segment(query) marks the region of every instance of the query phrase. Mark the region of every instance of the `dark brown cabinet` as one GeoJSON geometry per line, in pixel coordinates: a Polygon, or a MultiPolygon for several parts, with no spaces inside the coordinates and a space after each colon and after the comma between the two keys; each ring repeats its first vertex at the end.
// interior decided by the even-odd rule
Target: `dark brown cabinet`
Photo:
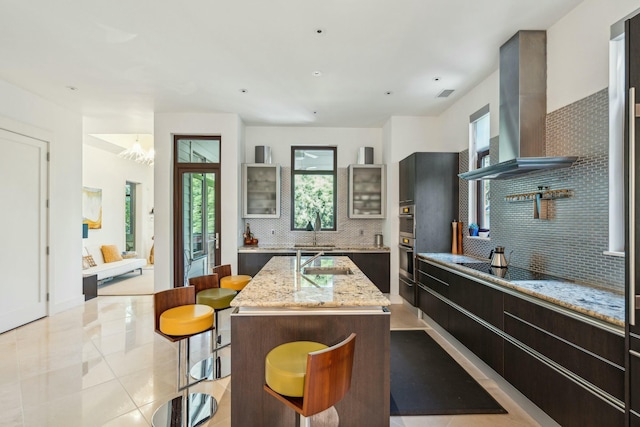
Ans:
{"type": "MultiPolygon", "coordinates": [[[[471,279],[455,272],[419,259],[417,260],[418,307],[563,426],[624,426],[625,408],[625,342],[624,335],[614,327],[581,319],[546,303],[471,279]]],[[[631,386],[640,385],[640,338],[631,349],[631,373],[637,376],[630,380],[631,386]]],[[[631,403],[630,426],[639,426],[640,397],[636,394],[631,403]]]]}
{"type": "Polygon", "coordinates": [[[414,204],[415,190],[415,173],[416,169],[415,162],[416,160],[414,154],[404,159],[399,162],[399,202],[400,206],[409,205],[414,204]]]}
{"type": "Polygon", "coordinates": [[[390,252],[380,253],[354,252],[349,254],[350,258],[358,267],[378,288],[382,293],[390,293],[390,252]]]}
{"type": "MultiPolygon", "coordinates": [[[[390,293],[390,252],[326,252],[326,256],[348,256],[365,275],[384,293],[390,293]]],[[[294,252],[275,252],[271,253],[261,252],[238,252],[238,274],[243,274],[255,276],[273,256],[295,256],[294,252]]],[[[303,253],[305,256],[310,254],[303,253]]]]}
{"type": "Polygon", "coordinates": [[[628,392],[626,397],[627,411],[627,421],[629,426],[640,426],[640,285],[639,281],[640,275],[640,210],[637,206],[640,199],[640,177],[638,170],[640,163],[640,133],[638,129],[639,120],[640,84],[640,13],[625,22],[625,41],[626,91],[628,95],[626,100],[625,141],[625,176],[635,180],[626,186],[626,193],[625,208],[627,221],[625,225],[627,235],[625,245],[627,249],[625,261],[626,265],[625,284],[627,302],[626,343],[628,392]],[[633,190],[630,195],[629,189],[633,190]]]}

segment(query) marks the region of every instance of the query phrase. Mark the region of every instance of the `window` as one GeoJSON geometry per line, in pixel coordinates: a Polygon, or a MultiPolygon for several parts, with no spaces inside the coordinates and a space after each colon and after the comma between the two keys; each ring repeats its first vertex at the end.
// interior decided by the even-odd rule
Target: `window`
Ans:
{"type": "Polygon", "coordinates": [[[307,230],[309,223],[312,227],[316,217],[316,213],[320,213],[321,225],[321,230],[336,230],[337,160],[337,147],[315,147],[293,146],[291,152],[292,175],[291,184],[291,230],[307,230]]]}
{"type": "Polygon", "coordinates": [[[609,151],[609,254],[621,254],[625,252],[624,217],[624,156],[623,152],[624,140],[624,123],[626,90],[625,85],[625,45],[624,22],[612,25],[609,56],[609,151]]]}
{"type": "MultiPolygon", "coordinates": [[[[470,116],[469,153],[469,169],[472,170],[490,165],[489,147],[490,137],[490,121],[489,104],[482,108],[470,116]]],[[[480,180],[469,182],[469,223],[476,223],[480,228],[489,230],[490,226],[490,180],[480,180]]]]}
{"type": "Polygon", "coordinates": [[[136,184],[127,181],[125,187],[125,251],[134,251],[136,246],[135,238],[136,228],[135,214],[136,198],[136,184]]]}

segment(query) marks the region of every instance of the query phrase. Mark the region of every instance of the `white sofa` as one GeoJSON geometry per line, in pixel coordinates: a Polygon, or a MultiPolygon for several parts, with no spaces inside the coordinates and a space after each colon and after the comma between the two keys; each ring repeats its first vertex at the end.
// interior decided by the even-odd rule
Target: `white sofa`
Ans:
{"type": "Polygon", "coordinates": [[[142,274],[142,268],[147,264],[146,259],[136,258],[130,258],[105,264],[100,246],[86,246],[86,252],[91,255],[97,266],[88,268],[83,270],[83,275],[96,274],[98,282],[103,282],[117,276],[135,271],[136,270],[140,270],[140,274],[142,274]]]}

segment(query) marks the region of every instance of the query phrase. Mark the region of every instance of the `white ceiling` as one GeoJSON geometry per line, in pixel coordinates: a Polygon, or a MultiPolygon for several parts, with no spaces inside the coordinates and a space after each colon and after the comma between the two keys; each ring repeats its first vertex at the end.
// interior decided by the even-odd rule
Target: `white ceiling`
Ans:
{"type": "Polygon", "coordinates": [[[0,78],[95,119],[115,120],[121,117],[152,117],[153,112],[237,112],[247,125],[379,127],[392,115],[437,115],[498,68],[498,47],[519,29],[547,29],[582,0],[110,0],[0,0],[0,78]],[[456,90],[448,99],[435,98],[444,89],[456,90]],[[313,71],[321,71],[322,76],[314,78],[313,71]]]}

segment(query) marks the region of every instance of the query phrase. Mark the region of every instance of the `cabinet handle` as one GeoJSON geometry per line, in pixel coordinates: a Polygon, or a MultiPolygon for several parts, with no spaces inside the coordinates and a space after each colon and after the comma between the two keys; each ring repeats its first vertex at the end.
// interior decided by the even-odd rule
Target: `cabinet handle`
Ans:
{"type": "Polygon", "coordinates": [[[636,314],[635,311],[636,293],[635,278],[635,246],[636,242],[635,209],[635,182],[636,176],[635,153],[635,120],[637,116],[635,98],[635,87],[629,87],[629,107],[628,118],[629,124],[628,128],[629,158],[629,244],[628,252],[629,260],[629,324],[635,325],[636,314]]]}

